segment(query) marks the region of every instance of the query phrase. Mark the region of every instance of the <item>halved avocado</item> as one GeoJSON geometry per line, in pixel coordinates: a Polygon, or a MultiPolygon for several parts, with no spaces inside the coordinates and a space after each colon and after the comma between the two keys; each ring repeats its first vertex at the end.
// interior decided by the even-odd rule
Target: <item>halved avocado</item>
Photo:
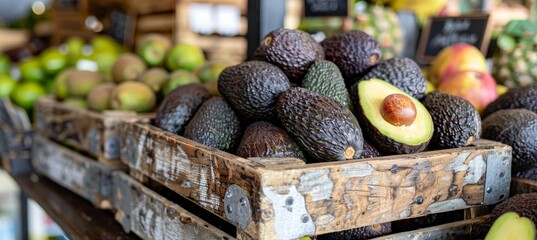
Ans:
{"type": "Polygon", "coordinates": [[[365,130],[367,138],[383,153],[388,154],[402,154],[413,153],[421,151],[426,147],[432,136],[434,131],[432,118],[427,110],[419,101],[393,85],[380,79],[372,78],[372,79],[360,81],[356,88],[351,91],[357,91],[357,102],[354,103],[357,108],[358,120],[365,130]],[[386,111],[400,122],[389,121],[385,119],[393,119],[385,115],[386,111]],[[382,110],[390,107],[390,111],[382,110]],[[409,113],[410,110],[410,115],[404,116],[402,115],[409,113]]]}

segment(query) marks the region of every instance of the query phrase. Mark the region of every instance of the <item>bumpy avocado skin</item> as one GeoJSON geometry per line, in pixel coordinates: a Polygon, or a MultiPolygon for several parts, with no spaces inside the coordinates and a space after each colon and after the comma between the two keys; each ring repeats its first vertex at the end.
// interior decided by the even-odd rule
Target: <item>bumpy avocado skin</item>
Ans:
{"type": "Polygon", "coordinates": [[[246,128],[244,135],[237,149],[236,154],[241,157],[247,158],[254,157],[281,158],[296,158],[304,160],[306,159],[304,154],[294,139],[284,130],[268,122],[260,121],[252,124],[246,128]]]}
{"type": "Polygon", "coordinates": [[[498,218],[503,214],[507,212],[514,212],[518,214],[522,217],[527,217],[535,223],[537,223],[537,193],[528,193],[524,194],[518,194],[497,205],[491,212],[491,221],[495,221],[498,218]]]}
{"type": "Polygon", "coordinates": [[[240,126],[239,118],[229,104],[221,97],[212,97],[201,105],[193,117],[187,125],[185,129],[184,137],[202,144],[228,152],[233,152],[240,140],[242,132],[240,126]]]}
{"type": "Polygon", "coordinates": [[[387,223],[378,224],[362,227],[356,228],[338,232],[321,235],[317,236],[317,240],[347,240],[368,239],[378,237],[392,233],[391,223],[389,222],[387,223]]]}
{"type": "Polygon", "coordinates": [[[202,85],[198,83],[193,83],[176,88],[167,96],[165,98],[159,107],[155,120],[156,125],[166,131],[180,135],[184,133],[185,126],[195,113],[201,104],[212,96],[210,92],[202,85]]]}
{"type": "Polygon", "coordinates": [[[345,108],[350,108],[350,97],[345,85],[345,82],[337,66],[333,63],[327,60],[317,60],[310,66],[302,82],[302,87],[306,89],[332,98],[340,102],[345,108]]]}
{"type": "Polygon", "coordinates": [[[361,157],[360,157],[361,159],[366,158],[370,158],[382,156],[382,154],[378,149],[368,142],[369,141],[364,140],[363,149],[361,157]]]}
{"type": "Polygon", "coordinates": [[[510,89],[505,93],[501,95],[494,101],[489,104],[485,109],[483,113],[483,117],[486,117],[495,112],[502,109],[507,109],[522,108],[530,110],[537,113],[537,86],[528,86],[524,87],[519,87],[510,89]]]}
{"type": "Polygon", "coordinates": [[[285,29],[281,28],[268,33],[262,41],[261,46],[255,55],[257,59],[262,58],[271,63],[277,66],[284,71],[291,81],[298,82],[303,78],[308,68],[315,60],[324,58],[324,53],[319,43],[314,40],[312,36],[307,33],[300,30],[285,29]]]}
{"type": "Polygon", "coordinates": [[[379,45],[376,41],[367,34],[358,30],[352,30],[328,38],[321,42],[321,44],[325,51],[325,58],[328,60],[333,62],[337,65],[346,81],[346,85],[350,86],[355,79],[362,76],[372,67],[376,64],[381,57],[381,53],[379,45]]]}
{"type": "Polygon", "coordinates": [[[281,94],[290,88],[290,82],[284,73],[277,67],[269,63],[260,61],[250,61],[224,69],[219,77],[218,84],[218,90],[221,94],[237,111],[241,115],[251,120],[268,120],[274,118],[274,110],[277,99],[281,94]]]}
{"type": "Polygon", "coordinates": [[[532,167],[537,166],[537,114],[526,109],[504,109],[493,113],[484,119],[482,123],[482,138],[498,141],[511,146],[513,151],[512,168],[513,175],[517,175],[518,172],[523,172],[532,167]]]}
{"type": "Polygon", "coordinates": [[[363,138],[361,128],[353,114],[346,108],[334,99],[315,93],[313,93],[303,88],[294,87],[282,94],[278,100],[276,108],[278,118],[288,133],[297,141],[304,151],[316,161],[320,162],[353,159],[358,159],[361,155],[363,148],[363,138]],[[349,157],[353,149],[354,153],[349,157]]]}
{"type": "Polygon", "coordinates": [[[427,109],[432,117],[434,128],[434,132],[431,140],[429,144],[430,148],[437,148],[441,149],[448,148],[454,148],[467,146],[478,140],[481,134],[481,119],[476,109],[466,99],[436,91],[434,91],[424,96],[423,104],[427,109]]]}
{"type": "MultiPolygon", "coordinates": [[[[417,99],[422,99],[425,94],[426,88],[426,81],[418,64],[409,58],[391,58],[376,65],[361,78],[366,80],[373,78],[381,79],[390,83],[417,99]]],[[[357,81],[362,79],[356,79],[357,81]]]]}

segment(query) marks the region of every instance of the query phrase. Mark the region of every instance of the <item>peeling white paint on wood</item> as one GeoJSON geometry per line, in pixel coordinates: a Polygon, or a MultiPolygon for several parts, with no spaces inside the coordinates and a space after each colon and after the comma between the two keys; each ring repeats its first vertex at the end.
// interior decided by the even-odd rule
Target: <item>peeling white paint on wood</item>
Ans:
{"type": "Polygon", "coordinates": [[[199,203],[204,207],[210,208],[213,209],[217,209],[220,205],[220,198],[216,195],[209,191],[207,172],[207,168],[205,167],[201,167],[200,170],[200,176],[199,174],[200,180],[199,189],[200,197],[200,201],[199,203]]]}
{"type": "Polygon", "coordinates": [[[322,170],[314,171],[303,174],[300,178],[300,182],[298,190],[304,194],[308,194],[312,196],[312,201],[317,201],[322,200],[329,199],[331,195],[333,190],[334,184],[330,178],[328,169],[324,169],[322,170]]]}
{"type": "Polygon", "coordinates": [[[484,160],[482,155],[479,155],[470,161],[469,165],[469,169],[465,177],[463,182],[463,186],[469,184],[474,184],[478,183],[485,173],[486,171],[486,163],[484,160]]]}
{"type": "Polygon", "coordinates": [[[468,206],[464,200],[460,198],[456,198],[458,199],[447,200],[431,204],[426,210],[430,213],[438,213],[450,211],[467,208],[468,206]]]}
{"type": "Polygon", "coordinates": [[[326,225],[330,223],[335,220],[335,217],[331,214],[324,214],[326,215],[322,215],[318,217],[317,217],[315,221],[316,225],[326,225]]]}
{"type": "Polygon", "coordinates": [[[374,170],[370,164],[366,163],[359,163],[351,165],[343,166],[343,172],[340,174],[346,177],[365,177],[371,175],[374,170]]]}
{"type": "Polygon", "coordinates": [[[450,163],[446,164],[445,168],[443,169],[448,170],[452,170],[455,172],[464,171],[469,167],[465,164],[464,163],[465,161],[471,153],[471,152],[466,151],[468,152],[463,152],[458,154],[458,156],[453,159],[450,163]]]}

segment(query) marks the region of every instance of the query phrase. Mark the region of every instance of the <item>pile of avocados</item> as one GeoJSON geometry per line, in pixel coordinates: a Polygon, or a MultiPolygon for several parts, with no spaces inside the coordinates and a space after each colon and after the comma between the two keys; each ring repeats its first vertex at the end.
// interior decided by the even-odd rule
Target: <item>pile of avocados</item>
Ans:
{"type": "MultiPolygon", "coordinates": [[[[215,148],[246,158],[296,158],[308,163],[339,161],[399,154],[411,154],[427,150],[457,148],[471,145],[482,137],[503,142],[514,146],[514,167],[519,175],[530,174],[537,175],[535,170],[530,173],[522,173],[529,166],[536,166],[537,106],[537,92],[536,88],[516,89],[512,90],[494,102],[485,110],[484,121],[476,109],[466,99],[435,91],[426,94],[426,81],[417,63],[408,58],[393,58],[379,62],[381,52],[378,44],[368,35],[358,30],[341,33],[318,43],[309,35],[299,30],[275,29],[262,40],[251,61],[224,68],[217,80],[218,97],[206,90],[197,82],[175,88],[164,99],[158,110],[155,125],[167,131],[215,148]],[[506,129],[513,129],[512,133],[505,133],[506,129]]],[[[319,236],[319,239],[355,239],[361,236],[380,236],[391,232],[391,225],[385,224],[340,232],[338,236],[319,236]]]]}

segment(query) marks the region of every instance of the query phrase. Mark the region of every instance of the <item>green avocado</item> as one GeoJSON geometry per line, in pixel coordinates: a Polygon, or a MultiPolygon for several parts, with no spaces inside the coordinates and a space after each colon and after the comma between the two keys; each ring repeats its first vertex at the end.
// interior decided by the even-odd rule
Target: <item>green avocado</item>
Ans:
{"type": "Polygon", "coordinates": [[[284,29],[280,28],[272,31],[262,40],[260,49],[255,55],[256,58],[264,57],[266,61],[275,65],[282,69],[292,82],[298,82],[303,78],[308,68],[315,60],[323,58],[322,53],[320,50],[320,44],[315,41],[312,36],[305,32],[298,30],[284,29]]]}
{"type": "Polygon", "coordinates": [[[337,101],[329,97],[314,93],[302,88],[295,87],[290,89],[282,94],[278,99],[276,107],[277,116],[286,131],[293,137],[311,159],[318,162],[335,161],[353,159],[357,159],[361,156],[363,148],[363,137],[362,132],[357,120],[350,110],[344,107],[337,101]]]}
{"type": "Polygon", "coordinates": [[[518,194],[497,205],[494,208],[491,213],[491,220],[495,221],[498,218],[505,213],[510,212],[516,212],[519,216],[528,218],[535,223],[537,223],[537,192],[533,192],[535,193],[518,194]]]}
{"type": "Polygon", "coordinates": [[[281,94],[290,88],[290,82],[284,73],[277,67],[269,63],[260,61],[250,61],[224,69],[219,77],[218,84],[218,90],[223,97],[236,109],[239,114],[251,120],[268,120],[274,118],[274,110],[277,99],[281,94]]]}
{"type": "Polygon", "coordinates": [[[524,87],[518,87],[509,89],[508,91],[500,96],[494,101],[489,104],[485,109],[483,113],[483,118],[484,118],[497,111],[503,109],[524,108],[532,111],[537,113],[537,86],[526,86],[524,87]]]}
{"type": "Polygon", "coordinates": [[[338,34],[325,39],[321,44],[324,49],[326,59],[333,62],[337,65],[346,81],[346,86],[351,86],[353,80],[360,77],[376,64],[381,57],[381,51],[378,43],[366,33],[358,30],[350,31],[338,34]]]}
{"type": "Polygon", "coordinates": [[[302,87],[306,89],[332,98],[336,100],[341,103],[344,107],[349,108],[351,107],[350,101],[349,94],[346,88],[344,80],[337,66],[333,63],[327,60],[322,60],[322,59],[314,62],[309,68],[302,82],[302,87]]]}
{"type": "Polygon", "coordinates": [[[236,151],[236,155],[245,158],[255,157],[278,158],[296,158],[304,160],[306,159],[304,154],[298,145],[286,131],[268,122],[260,121],[249,125],[246,129],[243,137],[236,151]]]}
{"type": "Polygon", "coordinates": [[[427,110],[419,101],[388,82],[378,79],[374,79],[364,80],[359,82],[356,89],[351,89],[351,91],[356,91],[355,110],[359,120],[369,141],[377,147],[379,151],[385,154],[403,154],[414,153],[424,150],[432,137],[434,128],[431,116],[427,110]],[[409,110],[413,114],[407,115],[409,110]],[[387,115],[383,114],[384,111],[387,115]]]}
{"type": "Polygon", "coordinates": [[[136,80],[146,71],[147,67],[145,63],[139,56],[132,53],[124,53],[118,56],[116,62],[112,66],[111,70],[112,76],[114,81],[118,83],[126,81],[131,81],[136,80]]]}
{"type": "Polygon", "coordinates": [[[156,125],[166,131],[180,135],[184,133],[185,126],[192,117],[203,102],[211,98],[211,93],[202,85],[198,83],[193,83],[178,87],[168,94],[160,105],[156,115],[155,122],[156,125]]]}
{"type": "Polygon", "coordinates": [[[364,239],[368,239],[378,237],[392,233],[391,226],[391,222],[386,223],[378,224],[346,230],[317,236],[317,240],[349,240],[364,239]]]}
{"type": "Polygon", "coordinates": [[[512,148],[512,174],[515,176],[532,168],[537,168],[537,113],[524,109],[504,109],[495,112],[483,119],[482,126],[482,138],[498,141],[511,146],[512,148]]]}
{"type": "Polygon", "coordinates": [[[360,79],[368,79],[375,78],[384,80],[397,87],[413,97],[421,100],[425,94],[426,88],[427,86],[426,81],[418,64],[409,58],[391,58],[376,65],[360,79]]]}
{"type": "Polygon", "coordinates": [[[201,105],[193,117],[185,128],[184,137],[202,144],[228,152],[233,152],[241,139],[241,124],[239,118],[230,105],[221,97],[212,97],[201,105]]]}
{"type": "Polygon", "coordinates": [[[535,224],[528,218],[519,216],[516,212],[506,212],[493,222],[494,223],[484,239],[487,240],[502,240],[506,239],[527,240],[535,240],[535,224]]]}
{"type": "Polygon", "coordinates": [[[454,148],[468,146],[479,139],[481,132],[481,119],[479,113],[470,102],[460,97],[436,91],[434,91],[424,96],[423,104],[427,109],[432,117],[434,128],[434,133],[429,146],[442,149],[447,148],[454,148]]]}

